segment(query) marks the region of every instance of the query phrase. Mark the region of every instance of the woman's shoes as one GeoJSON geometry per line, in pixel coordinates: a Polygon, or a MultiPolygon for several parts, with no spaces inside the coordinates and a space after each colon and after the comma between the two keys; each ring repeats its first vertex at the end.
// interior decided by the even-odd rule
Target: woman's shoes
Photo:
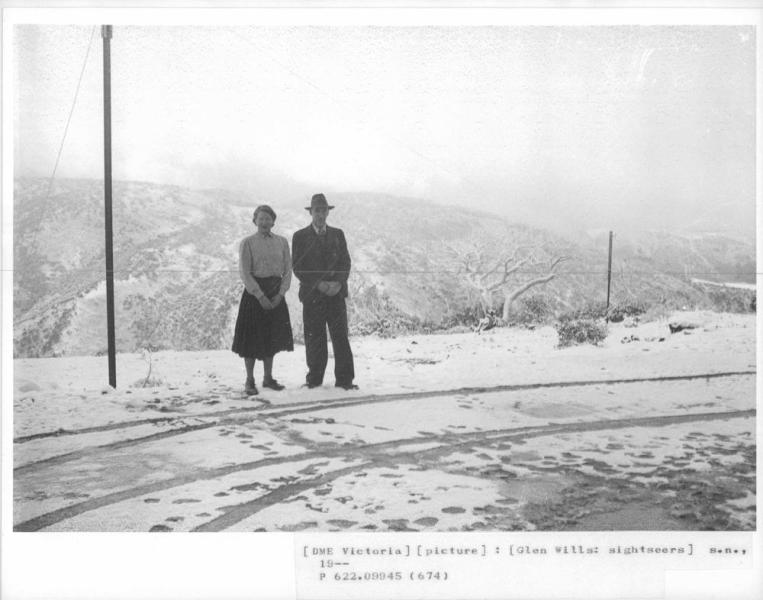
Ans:
{"type": "MultiPolygon", "coordinates": [[[[269,378],[264,378],[262,385],[264,388],[268,388],[272,390],[280,391],[286,388],[276,380],[271,377],[269,378]]],[[[254,381],[247,379],[245,383],[245,391],[246,395],[251,396],[258,395],[259,392],[254,381]]]]}
{"type": "Polygon", "coordinates": [[[276,391],[281,391],[286,387],[279,383],[278,384],[277,380],[271,377],[272,378],[267,378],[263,379],[262,386],[276,391]]]}
{"type": "Polygon", "coordinates": [[[253,380],[247,380],[245,383],[245,391],[246,395],[250,396],[257,395],[259,392],[253,380]]]}

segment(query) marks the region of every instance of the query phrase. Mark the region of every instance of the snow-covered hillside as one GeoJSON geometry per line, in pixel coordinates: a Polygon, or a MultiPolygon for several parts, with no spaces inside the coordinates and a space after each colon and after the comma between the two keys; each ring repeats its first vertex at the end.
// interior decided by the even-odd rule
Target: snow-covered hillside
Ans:
{"type": "MultiPolygon", "coordinates": [[[[493,215],[464,209],[456,210],[421,201],[374,194],[335,194],[330,222],[346,231],[353,262],[349,304],[351,328],[357,333],[385,331],[391,321],[409,324],[412,329],[436,328],[457,321],[477,306],[479,294],[467,284],[462,260],[476,244],[486,252],[486,265],[494,263],[513,248],[532,248],[536,260],[512,276],[516,286],[539,274],[554,257],[567,257],[549,284],[534,289],[553,312],[567,310],[606,298],[606,244],[595,242],[581,245],[542,230],[511,223],[493,215]]],[[[125,353],[146,348],[180,350],[224,349],[230,346],[235,314],[242,288],[237,271],[238,240],[252,232],[251,211],[259,202],[270,202],[279,214],[275,231],[290,239],[293,232],[309,223],[304,198],[272,199],[219,190],[195,190],[137,182],[114,183],[114,234],[117,349],[125,353]]],[[[16,182],[14,204],[14,356],[98,355],[106,351],[104,247],[102,185],[93,180],[59,180],[47,199],[47,180],[21,179],[16,182]]],[[[660,250],[667,242],[650,247],[649,253],[627,245],[615,253],[612,295],[614,302],[660,303],[669,307],[711,307],[706,287],[692,284],[685,272],[660,250]]],[[[754,247],[742,243],[671,239],[672,246],[690,243],[692,262],[686,262],[686,269],[719,270],[736,261],[740,269],[754,263],[754,247]]],[[[294,284],[287,298],[297,339],[301,334],[301,312],[294,284]]]]}

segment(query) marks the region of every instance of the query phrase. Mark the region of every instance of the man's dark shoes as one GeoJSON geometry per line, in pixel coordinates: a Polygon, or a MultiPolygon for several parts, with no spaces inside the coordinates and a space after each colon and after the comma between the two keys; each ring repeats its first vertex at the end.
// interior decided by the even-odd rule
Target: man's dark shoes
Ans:
{"type": "Polygon", "coordinates": [[[313,389],[319,387],[323,386],[322,385],[321,383],[310,382],[306,382],[306,383],[302,385],[302,387],[306,387],[309,389],[313,389]]]}
{"type": "Polygon", "coordinates": [[[358,386],[350,382],[351,383],[342,383],[336,382],[335,387],[341,388],[348,391],[353,390],[358,390],[359,388],[358,386]]]}
{"type": "Polygon", "coordinates": [[[267,388],[277,391],[282,391],[285,387],[272,377],[263,379],[262,387],[267,388]]]}

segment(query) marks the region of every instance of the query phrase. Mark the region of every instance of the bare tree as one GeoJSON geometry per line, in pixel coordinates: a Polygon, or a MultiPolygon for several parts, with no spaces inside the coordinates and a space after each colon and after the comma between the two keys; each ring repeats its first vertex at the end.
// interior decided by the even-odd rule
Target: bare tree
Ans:
{"type": "Polygon", "coordinates": [[[539,258],[543,247],[535,246],[515,246],[510,248],[500,247],[489,248],[481,241],[472,240],[460,246],[448,245],[449,252],[458,265],[457,273],[479,297],[480,305],[484,315],[493,311],[495,294],[500,291],[503,297],[502,308],[502,317],[504,321],[508,320],[511,308],[515,300],[532,288],[550,282],[556,275],[556,270],[561,263],[569,259],[565,256],[552,256],[548,262],[539,258]],[[540,276],[520,283],[516,274],[526,265],[535,268],[543,266],[540,276]]]}
{"type": "Polygon", "coordinates": [[[522,284],[515,288],[511,289],[503,286],[504,298],[502,317],[504,321],[508,320],[512,304],[517,298],[535,286],[546,284],[556,277],[556,268],[563,262],[570,259],[565,256],[558,256],[551,259],[547,267],[545,274],[522,284]]]}

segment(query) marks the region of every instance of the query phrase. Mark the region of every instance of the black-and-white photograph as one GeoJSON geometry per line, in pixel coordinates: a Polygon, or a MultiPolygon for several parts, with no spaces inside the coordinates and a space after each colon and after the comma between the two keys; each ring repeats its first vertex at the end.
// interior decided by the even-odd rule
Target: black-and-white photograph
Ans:
{"type": "Polygon", "coordinates": [[[479,26],[20,24],[12,28],[13,138],[12,205],[13,261],[13,530],[23,532],[311,532],[754,531],[756,520],[756,228],[756,30],[744,25],[479,26]]]}

